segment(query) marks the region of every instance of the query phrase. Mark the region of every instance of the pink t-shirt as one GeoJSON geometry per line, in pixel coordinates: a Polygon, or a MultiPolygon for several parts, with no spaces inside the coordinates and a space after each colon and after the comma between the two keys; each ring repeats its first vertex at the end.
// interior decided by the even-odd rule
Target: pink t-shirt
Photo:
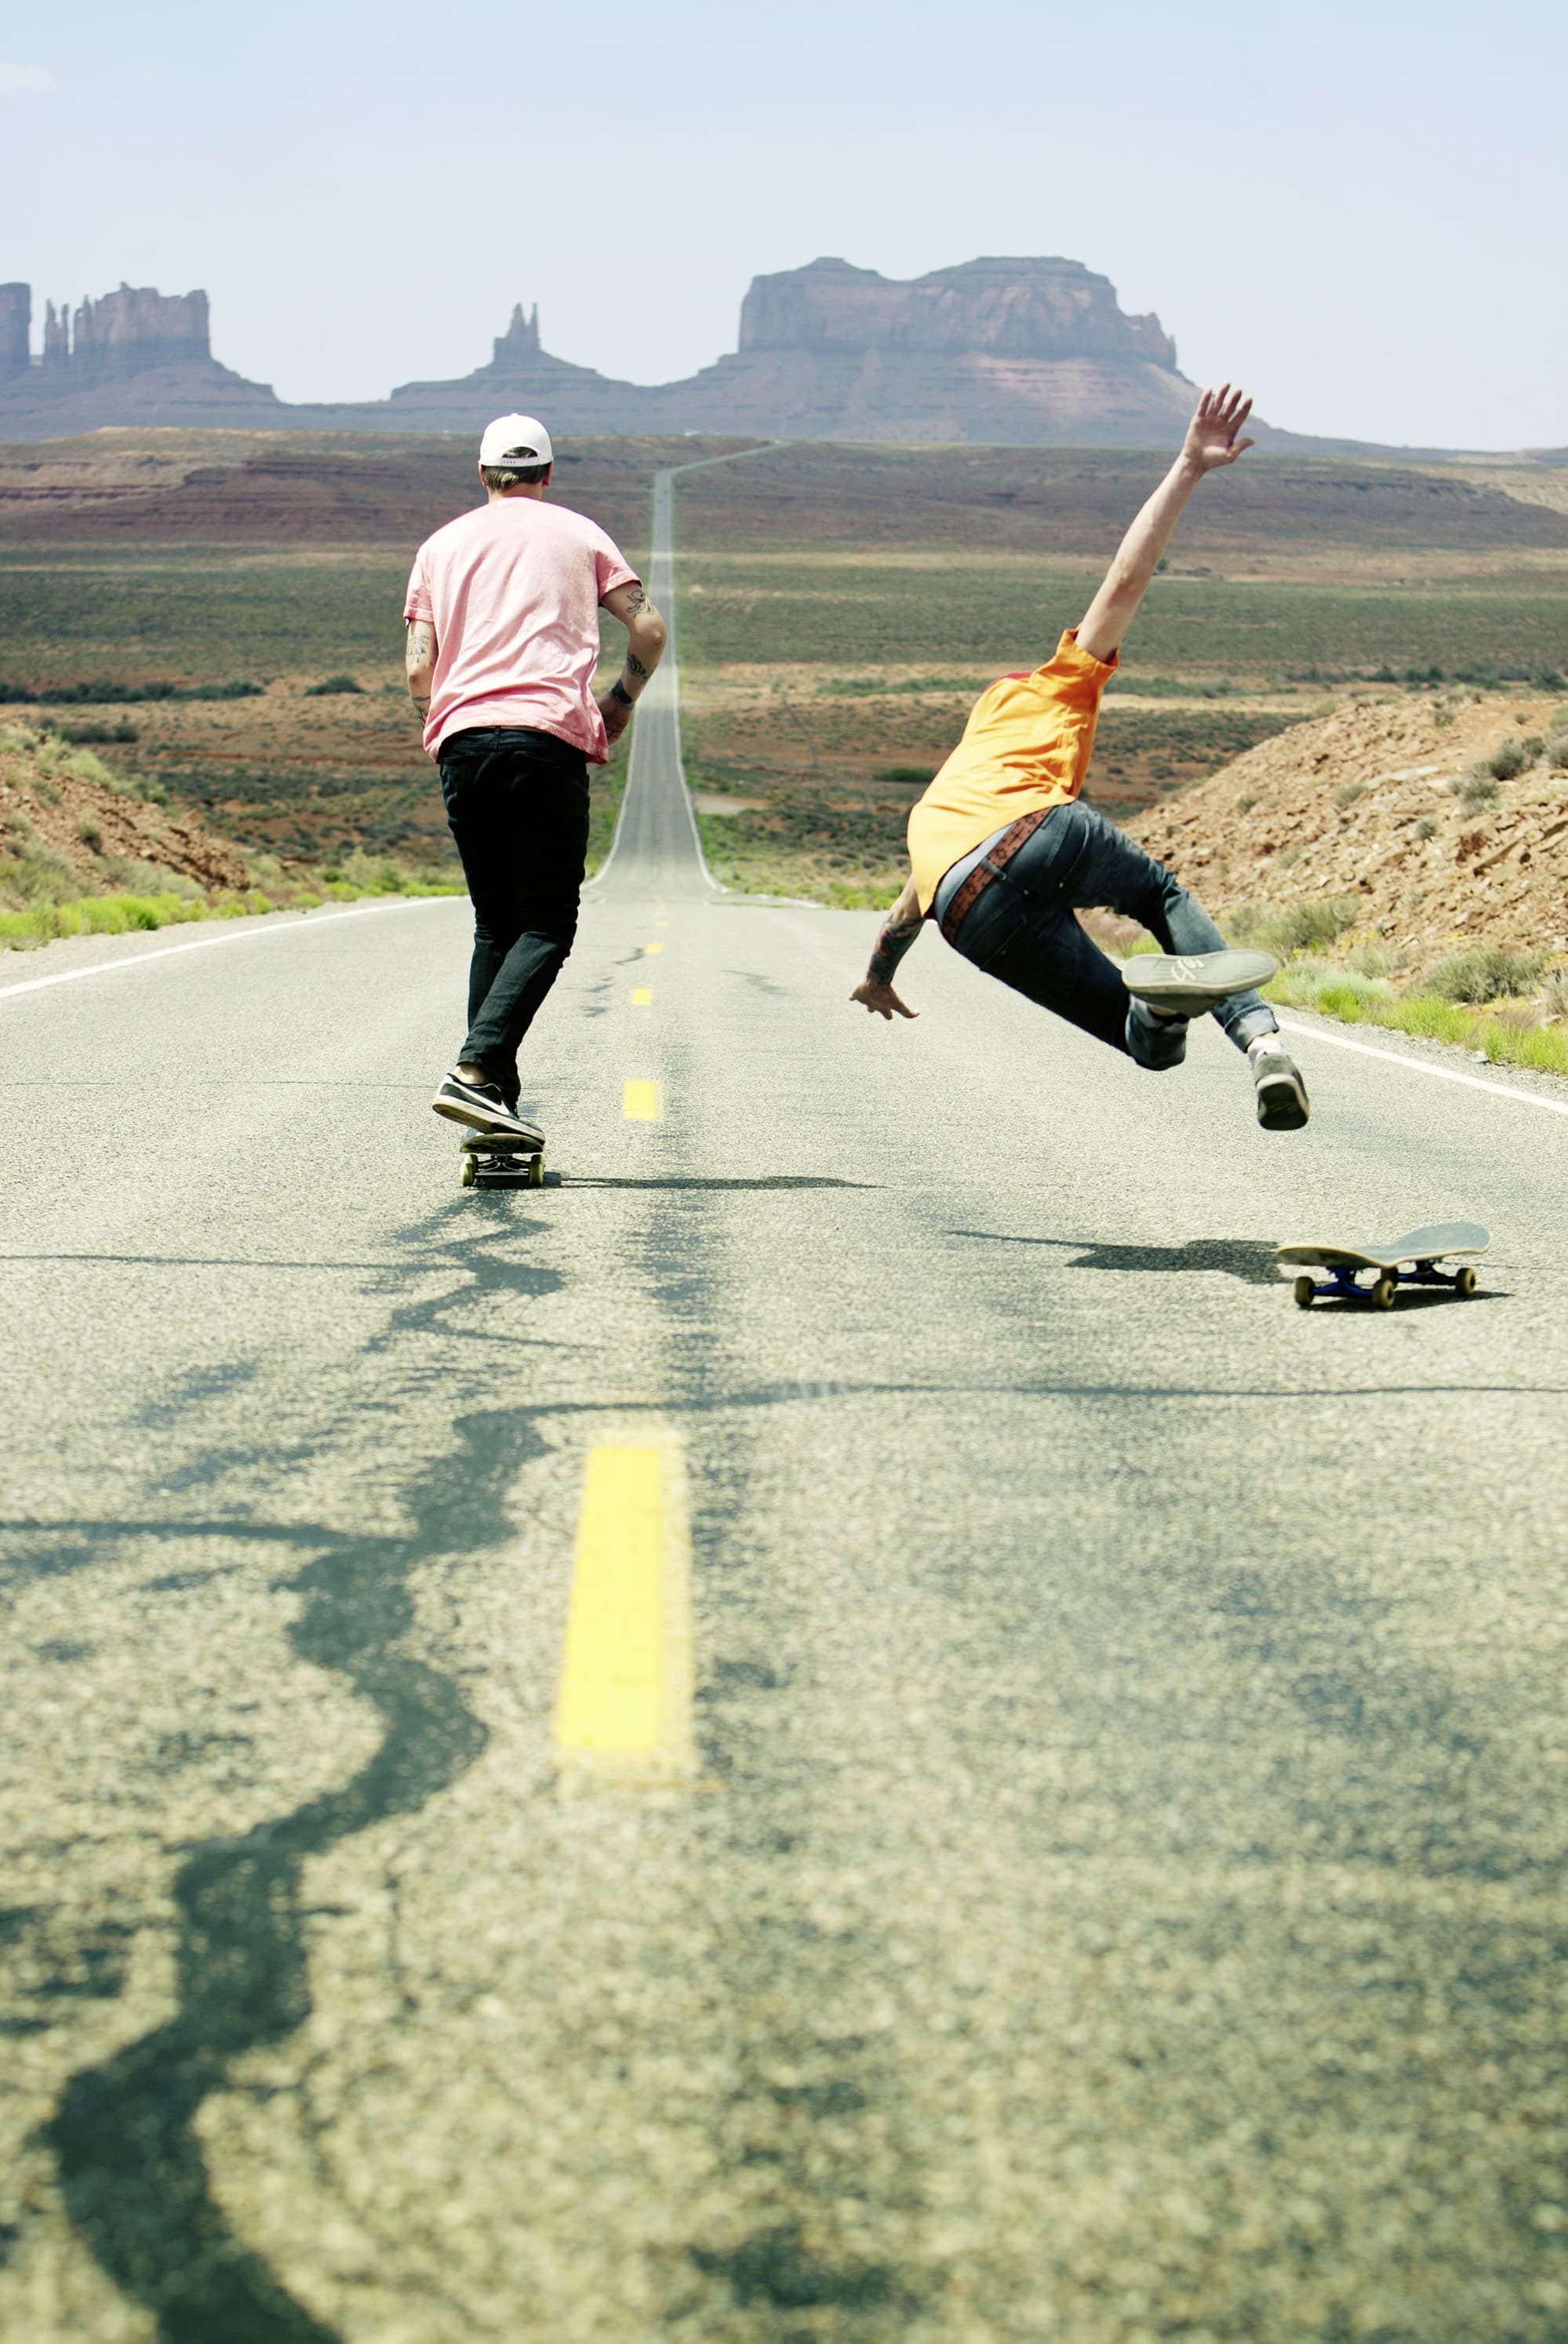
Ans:
{"type": "Polygon", "coordinates": [[[598,609],[607,593],[637,579],[609,536],[583,515],[531,498],[511,495],[462,515],[435,532],[418,551],[405,599],[404,619],[432,622],[438,647],[423,744],[433,756],[448,734],[470,728],[525,727],[554,733],[599,763],[608,760],[607,735],[590,688],[599,655],[598,609]]]}

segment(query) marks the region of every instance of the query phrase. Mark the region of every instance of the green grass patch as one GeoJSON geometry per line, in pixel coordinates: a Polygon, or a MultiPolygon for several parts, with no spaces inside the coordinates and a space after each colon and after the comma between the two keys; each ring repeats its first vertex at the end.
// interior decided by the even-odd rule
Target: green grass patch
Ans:
{"type": "Polygon", "coordinates": [[[1338,940],[1354,925],[1361,913],[1361,901],[1358,895],[1316,901],[1304,901],[1270,911],[1244,906],[1232,914],[1227,924],[1237,943],[1268,952],[1283,962],[1299,954],[1316,952],[1338,940]]]}
{"type": "MultiPolygon", "coordinates": [[[[1514,1007],[1483,1006],[1431,990],[1401,995],[1388,978],[1366,975],[1308,955],[1286,965],[1265,990],[1266,997],[1281,1006],[1308,1009],[1348,1024],[1367,1024],[1483,1054],[1492,1062],[1568,1076],[1568,1027],[1541,1023],[1539,1011],[1522,1002],[1514,1007]]],[[[1540,955],[1497,956],[1533,963],[1532,976],[1540,972],[1540,955]]]]}
{"type": "Polygon", "coordinates": [[[1428,981],[1433,993],[1444,1000],[1460,1004],[1484,1004],[1506,997],[1529,994],[1539,977],[1548,957],[1543,953],[1511,953],[1501,949],[1479,947],[1439,961],[1431,971],[1428,981]]]}
{"type": "Polygon", "coordinates": [[[60,903],[38,904],[21,911],[0,913],[0,940],[9,945],[35,944],[69,936],[124,934],[205,918],[274,909],[269,900],[258,894],[219,905],[190,900],[170,892],[149,895],[111,894],[60,903]]]}
{"type": "Polygon", "coordinates": [[[1514,1065],[1560,1075],[1568,1075],[1568,1032],[1558,1026],[1522,1026],[1495,1023],[1485,1026],[1479,1045],[1493,1063],[1514,1065]]]}

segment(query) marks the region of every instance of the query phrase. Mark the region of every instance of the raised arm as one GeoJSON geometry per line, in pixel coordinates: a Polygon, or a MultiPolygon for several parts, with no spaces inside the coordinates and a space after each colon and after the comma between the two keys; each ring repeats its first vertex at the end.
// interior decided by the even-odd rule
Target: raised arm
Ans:
{"type": "Polygon", "coordinates": [[[628,631],[628,646],[622,675],[597,702],[612,743],[620,738],[628,726],[634,705],[659,662],[668,640],[665,624],[640,582],[612,589],[604,598],[603,606],[628,631]]]}
{"type": "Polygon", "coordinates": [[[1226,383],[1217,393],[1205,389],[1187,432],[1182,449],[1169,472],[1134,520],[1077,631],[1078,646],[1095,658],[1108,662],[1117,651],[1153,576],[1181,511],[1195,487],[1208,472],[1233,463],[1254,441],[1238,437],[1250,411],[1251,399],[1226,383]]]}
{"type": "Polygon", "coordinates": [[[429,621],[414,620],[408,622],[405,651],[406,681],[413,704],[422,724],[428,717],[438,645],[434,627],[429,621]]]}

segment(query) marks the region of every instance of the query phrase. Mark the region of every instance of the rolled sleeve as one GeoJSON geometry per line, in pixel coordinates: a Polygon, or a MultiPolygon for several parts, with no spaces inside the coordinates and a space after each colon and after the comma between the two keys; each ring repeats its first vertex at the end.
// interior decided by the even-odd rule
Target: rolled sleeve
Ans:
{"type": "Polygon", "coordinates": [[[595,530],[593,550],[596,571],[598,601],[602,603],[607,595],[620,588],[642,582],[636,571],[631,568],[618,546],[604,532],[595,530]]]}
{"type": "Polygon", "coordinates": [[[1119,664],[1119,654],[1114,652],[1109,662],[1101,661],[1079,647],[1076,629],[1063,631],[1053,658],[1033,672],[1033,680],[1057,697],[1072,697],[1087,686],[1097,698],[1119,664]]]}
{"type": "Polygon", "coordinates": [[[416,558],[406,591],[403,612],[406,624],[419,621],[430,622],[433,618],[433,605],[425,574],[422,553],[416,558]]]}

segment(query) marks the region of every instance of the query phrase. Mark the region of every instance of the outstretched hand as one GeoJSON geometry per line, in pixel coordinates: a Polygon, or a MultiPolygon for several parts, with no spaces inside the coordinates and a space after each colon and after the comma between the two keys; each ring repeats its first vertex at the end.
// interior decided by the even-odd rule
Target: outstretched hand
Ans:
{"type": "Polygon", "coordinates": [[[869,1012],[890,1021],[895,1015],[911,1020],[920,1014],[906,1005],[889,984],[878,982],[868,975],[855,987],[850,996],[851,1000],[866,1007],[869,1012]]]}
{"type": "Polygon", "coordinates": [[[1230,464],[1255,443],[1251,439],[1237,439],[1251,410],[1252,399],[1227,383],[1217,392],[1206,389],[1189,426],[1182,449],[1182,459],[1201,473],[1230,464]]]}

